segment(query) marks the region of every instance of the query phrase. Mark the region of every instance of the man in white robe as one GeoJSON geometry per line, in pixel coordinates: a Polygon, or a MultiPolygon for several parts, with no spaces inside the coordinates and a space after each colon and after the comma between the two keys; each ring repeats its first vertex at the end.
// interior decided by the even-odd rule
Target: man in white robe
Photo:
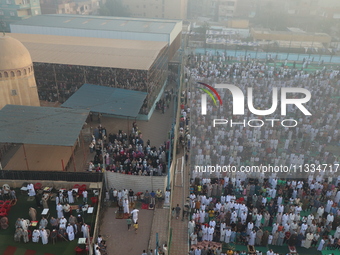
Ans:
{"type": "Polygon", "coordinates": [[[209,227],[208,230],[208,241],[212,241],[213,240],[214,228],[213,227],[209,227]]]}
{"type": "Polygon", "coordinates": [[[74,203],[74,200],[73,193],[72,189],[68,191],[68,203],[70,204],[74,203]]]}
{"type": "Polygon", "coordinates": [[[36,242],[35,243],[39,242],[40,235],[40,231],[36,229],[33,231],[32,238],[32,242],[36,242]]]}
{"type": "Polygon", "coordinates": [[[313,233],[307,233],[305,242],[304,243],[304,247],[307,249],[309,249],[311,246],[312,241],[314,236],[313,233]]]}
{"type": "Polygon", "coordinates": [[[192,220],[188,222],[188,228],[189,236],[194,233],[194,232],[196,225],[194,220],[192,220]]]}
{"type": "Polygon", "coordinates": [[[250,234],[249,237],[248,245],[253,245],[251,246],[255,245],[255,243],[256,233],[254,229],[250,234]]]}
{"type": "Polygon", "coordinates": [[[87,224],[85,223],[84,223],[81,228],[81,232],[83,233],[83,237],[86,238],[90,237],[89,236],[89,228],[87,224]]]}
{"type": "Polygon", "coordinates": [[[252,221],[250,221],[249,223],[248,221],[247,228],[247,233],[249,236],[252,231],[254,227],[254,225],[252,221]]]}
{"type": "Polygon", "coordinates": [[[337,227],[334,234],[334,238],[335,238],[339,239],[340,237],[340,225],[338,226],[337,227]]]}
{"type": "Polygon", "coordinates": [[[256,221],[255,226],[258,228],[261,226],[262,214],[257,214],[256,217],[256,221]]]}
{"type": "Polygon", "coordinates": [[[126,197],[123,201],[123,207],[124,213],[130,214],[129,213],[129,202],[127,198],[126,197]]]}
{"type": "Polygon", "coordinates": [[[64,216],[63,211],[63,207],[59,202],[56,208],[57,212],[57,218],[59,219],[63,217],[64,216]]]}
{"type": "Polygon", "coordinates": [[[48,235],[46,230],[45,229],[41,229],[40,232],[41,239],[43,244],[48,244],[48,235]]]}
{"type": "Polygon", "coordinates": [[[66,230],[68,237],[69,241],[73,241],[75,237],[74,231],[74,227],[69,224],[68,225],[66,230]]]}
{"type": "Polygon", "coordinates": [[[327,215],[327,218],[326,225],[332,224],[334,220],[334,216],[333,213],[331,213],[327,215]]]}
{"type": "Polygon", "coordinates": [[[132,210],[131,212],[133,219],[133,220],[135,224],[138,220],[138,216],[139,210],[137,209],[132,210]]]}
{"type": "Polygon", "coordinates": [[[231,231],[230,227],[229,229],[228,227],[225,232],[225,243],[230,243],[231,231]]]}
{"type": "Polygon", "coordinates": [[[65,219],[63,215],[59,222],[59,228],[66,229],[66,226],[67,222],[66,217],[65,219]]]}
{"type": "Polygon", "coordinates": [[[225,240],[226,229],[224,227],[221,231],[220,229],[220,242],[226,241],[225,240]]]}
{"type": "Polygon", "coordinates": [[[34,187],[34,186],[32,183],[27,185],[28,195],[31,196],[35,196],[36,194],[34,187]]]}
{"type": "Polygon", "coordinates": [[[24,231],[28,229],[28,225],[29,225],[27,221],[29,220],[22,219],[20,225],[21,223],[21,227],[24,231]]]}

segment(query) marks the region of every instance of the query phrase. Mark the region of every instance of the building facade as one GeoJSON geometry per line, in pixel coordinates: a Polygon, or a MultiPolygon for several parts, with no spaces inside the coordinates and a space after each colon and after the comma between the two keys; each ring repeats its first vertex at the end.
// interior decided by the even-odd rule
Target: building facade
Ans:
{"type": "Polygon", "coordinates": [[[58,0],[41,0],[41,13],[44,14],[68,14],[89,15],[96,15],[100,6],[100,0],[77,0],[73,1],[69,0],[68,1],[58,0]]]}
{"type": "Polygon", "coordinates": [[[40,3],[39,0],[0,0],[0,31],[10,32],[10,24],[16,22],[20,20],[26,19],[33,16],[40,15],[41,13],[40,3]]]}
{"type": "Polygon", "coordinates": [[[221,21],[226,20],[235,16],[236,11],[238,2],[238,0],[189,0],[188,6],[188,14],[189,18],[194,19],[198,17],[209,17],[213,19],[215,21],[221,21]]]}
{"type": "Polygon", "coordinates": [[[157,18],[172,19],[176,19],[183,20],[187,18],[187,0],[142,0],[144,1],[136,0],[122,0],[122,4],[128,11],[131,17],[148,18],[157,18]]]}

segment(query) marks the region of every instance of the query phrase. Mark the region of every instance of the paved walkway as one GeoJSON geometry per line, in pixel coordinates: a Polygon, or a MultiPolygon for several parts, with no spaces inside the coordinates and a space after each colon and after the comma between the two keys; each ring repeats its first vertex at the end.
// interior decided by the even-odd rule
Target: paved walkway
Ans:
{"type": "MultiPolygon", "coordinates": [[[[171,208],[175,208],[178,204],[181,209],[181,216],[178,220],[175,217],[171,219],[171,226],[172,232],[170,248],[170,255],[188,254],[187,253],[189,249],[188,236],[187,225],[188,227],[188,219],[183,219],[182,215],[186,199],[189,195],[189,186],[188,188],[189,180],[188,169],[185,163],[184,158],[184,151],[182,147],[177,155],[176,160],[172,162],[177,164],[175,166],[175,171],[173,181],[173,192],[172,190],[171,208]]],[[[181,118],[180,117],[180,107],[178,107],[177,119],[181,118]]]]}
{"type": "MultiPolygon", "coordinates": [[[[188,239],[188,233],[187,229],[188,223],[188,219],[183,219],[182,214],[184,206],[186,199],[189,195],[188,185],[189,181],[186,167],[184,167],[183,177],[179,174],[175,174],[174,182],[174,188],[172,193],[173,199],[172,197],[172,202],[171,209],[177,206],[178,203],[181,208],[181,216],[178,220],[174,217],[171,221],[172,235],[172,239],[170,249],[170,255],[186,254],[189,248],[188,239]]],[[[179,164],[181,164],[182,154],[179,154],[178,158],[179,160],[179,164]]]]}
{"type": "Polygon", "coordinates": [[[100,230],[99,234],[101,234],[107,242],[107,250],[109,255],[138,255],[142,254],[143,250],[147,250],[149,242],[149,238],[151,233],[151,225],[153,217],[153,210],[146,210],[140,209],[138,221],[139,227],[136,235],[132,225],[130,231],[128,231],[127,226],[126,219],[116,219],[116,214],[115,212],[119,209],[116,207],[110,207],[105,211],[102,224],[100,230]]]}
{"type": "Polygon", "coordinates": [[[151,236],[150,235],[149,249],[155,250],[156,246],[156,233],[158,233],[158,244],[161,248],[163,244],[167,244],[168,240],[168,233],[169,229],[168,225],[169,225],[170,210],[169,208],[165,208],[159,209],[156,208],[153,219],[152,225],[151,236]]]}

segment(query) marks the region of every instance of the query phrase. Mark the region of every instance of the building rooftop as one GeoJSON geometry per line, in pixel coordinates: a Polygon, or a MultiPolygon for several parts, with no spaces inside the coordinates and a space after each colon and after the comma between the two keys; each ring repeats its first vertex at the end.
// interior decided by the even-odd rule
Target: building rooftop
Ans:
{"type": "Polygon", "coordinates": [[[126,117],[137,117],[138,114],[148,93],[144,92],[130,90],[108,87],[90,84],[85,84],[79,88],[62,106],[63,107],[75,109],[85,109],[89,111],[98,113],[107,114],[126,117]]]}
{"type": "Polygon", "coordinates": [[[107,67],[116,68],[129,69],[148,70],[154,62],[161,50],[168,45],[166,42],[128,40],[116,39],[95,38],[51,35],[21,34],[12,33],[10,36],[17,39],[27,48],[31,55],[33,62],[63,64],[85,66],[107,67]]]}
{"type": "Polygon", "coordinates": [[[153,19],[149,19],[125,17],[96,16],[80,15],[53,14],[49,14],[45,15],[41,15],[22,20],[13,24],[18,25],[32,26],[49,27],[54,27],[67,28],[82,29],[105,30],[110,31],[133,32],[146,33],[167,34],[171,33],[177,23],[182,22],[179,20],[153,19]]]}
{"type": "Polygon", "coordinates": [[[46,107],[25,106],[15,105],[7,105],[2,109],[0,111],[0,143],[38,144],[43,145],[68,146],[74,146],[74,145],[87,118],[89,111],[62,108],[46,107]]]}
{"type": "Polygon", "coordinates": [[[274,31],[270,29],[266,28],[252,28],[252,31],[256,33],[265,34],[281,34],[296,35],[300,34],[304,35],[308,35],[313,36],[313,35],[318,36],[326,36],[331,37],[326,33],[318,33],[306,32],[300,29],[296,28],[289,28],[289,31],[274,31]]]}

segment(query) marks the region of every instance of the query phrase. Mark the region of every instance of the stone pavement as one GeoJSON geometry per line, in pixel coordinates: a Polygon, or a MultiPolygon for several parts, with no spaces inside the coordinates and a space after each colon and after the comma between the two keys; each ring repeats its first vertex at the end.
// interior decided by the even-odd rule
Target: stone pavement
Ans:
{"type": "MultiPolygon", "coordinates": [[[[170,255],[182,255],[187,254],[189,248],[187,227],[188,225],[188,219],[183,219],[182,214],[184,206],[186,199],[189,195],[188,183],[189,183],[187,171],[186,167],[184,167],[183,178],[183,182],[178,182],[183,186],[178,185],[174,185],[174,188],[172,194],[172,203],[171,208],[176,207],[178,203],[181,208],[181,216],[177,220],[174,216],[171,221],[172,235],[172,239],[170,247],[170,255]]],[[[183,154],[179,154],[177,158],[181,158],[183,154]]]]}
{"type": "Polygon", "coordinates": [[[168,240],[168,231],[169,229],[168,224],[169,226],[170,209],[168,208],[156,208],[154,212],[152,227],[149,244],[149,249],[155,250],[156,246],[156,233],[158,233],[158,244],[161,248],[163,244],[167,244],[168,240]]]}
{"type": "Polygon", "coordinates": [[[116,214],[115,212],[119,209],[116,207],[108,207],[105,211],[100,230],[99,234],[101,234],[107,242],[107,250],[109,255],[138,255],[142,254],[143,250],[147,250],[149,242],[149,238],[151,233],[151,226],[153,215],[153,210],[148,210],[140,209],[138,219],[139,227],[136,235],[132,225],[130,231],[128,231],[127,226],[126,219],[116,219],[116,214]]]}

